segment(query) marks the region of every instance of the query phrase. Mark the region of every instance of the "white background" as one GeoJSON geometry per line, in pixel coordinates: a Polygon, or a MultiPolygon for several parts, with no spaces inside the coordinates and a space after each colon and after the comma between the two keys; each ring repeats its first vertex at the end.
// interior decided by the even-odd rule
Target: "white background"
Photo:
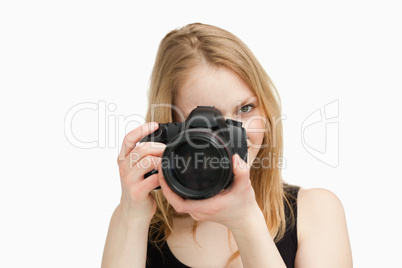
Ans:
{"type": "MultiPolygon", "coordinates": [[[[355,267],[394,267],[399,263],[401,234],[400,228],[401,135],[401,75],[402,71],[401,8],[398,1],[279,1],[275,2],[231,1],[176,1],[137,3],[133,1],[2,1],[0,5],[0,114],[1,118],[0,145],[1,160],[0,177],[0,267],[99,267],[110,217],[120,198],[120,187],[116,159],[121,140],[125,133],[143,122],[146,108],[146,91],[158,44],[168,31],[192,22],[201,22],[216,25],[235,33],[251,48],[278,88],[283,104],[286,166],[283,173],[286,181],[306,187],[322,187],[333,191],[341,200],[345,208],[352,247],[355,267]],[[332,121],[339,125],[339,133],[332,132],[330,142],[339,140],[339,150],[331,152],[333,159],[340,162],[334,167],[326,164],[311,155],[303,145],[301,137],[303,121],[312,113],[334,101],[339,103],[339,116],[332,121]],[[89,142],[105,136],[109,138],[92,150],[75,147],[65,136],[65,118],[71,107],[84,102],[95,104],[103,103],[116,110],[106,111],[107,119],[102,121],[108,130],[98,128],[98,111],[88,109],[75,115],[72,125],[73,133],[78,139],[89,142]],[[124,119],[118,127],[112,125],[119,118],[124,119]]],[[[325,123],[307,131],[305,141],[315,148],[325,145],[325,123]]]]}

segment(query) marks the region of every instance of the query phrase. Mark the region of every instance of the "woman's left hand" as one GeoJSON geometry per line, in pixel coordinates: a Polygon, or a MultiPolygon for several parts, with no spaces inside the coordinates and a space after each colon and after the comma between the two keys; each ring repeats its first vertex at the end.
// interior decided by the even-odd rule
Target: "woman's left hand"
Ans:
{"type": "Polygon", "coordinates": [[[165,181],[162,175],[161,164],[158,168],[158,177],[163,193],[167,200],[174,208],[178,213],[188,213],[194,220],[201,221],[209,221],[223,224],[232,230],[240,230],[248,227],[248,225],[254,218],[257,215],[261,216],[262,213],[255,199],[255,193],[251,184],[250,177],[250,170],[247,164],[237,154],[232,157],[234,177],[232,184],[221,193],[210,198],[201,200],[184,199],[172,191],[165,181]]]}

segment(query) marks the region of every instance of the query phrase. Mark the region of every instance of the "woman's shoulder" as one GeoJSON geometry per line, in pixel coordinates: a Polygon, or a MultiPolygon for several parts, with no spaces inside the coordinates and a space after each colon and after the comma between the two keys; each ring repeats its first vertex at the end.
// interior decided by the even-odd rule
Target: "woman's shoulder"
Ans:
{"type": "Polygon", "coordinates": [[[308,189],[300,188],[298,194],[297,200],[298,214],[298,224],[302,229],[300,230],[306,229],[310,226],[312,227],[308,228],[314,230],[314,226],[320,223],[323,224],[327,221],[336,221],[344,218],[344,210],[342,204],[340,200],[334,193],[329,190],[321,188],[314,188],[308,189]]]}
{"type": "Polygon", "coordinates": [[[300,188],[298,192],[297,200],[298,210],[307,213],[313,213],[313,214],[322,212],[329,209],[334,210],[339,210],[339,209],[343,210],[343,208],[340,200],[334,193],[327,189],[321,188],[309,188],[311,189],[300,188]]]}
{"type": "Polygon", "coordinates": [[[297,201],[298,212],[297,231],[299,246],[298,252],[299,258],[298,262],[306,262],[308,254],[303,254],[303,252],[319,252],[327,254],[332,254],[341,248],[346,248],[349,244],[345,215],[343,206],[340,200],[334,193],[327,189],[317,188],[308,189],[300,188],[297,201]]]}
{"type": "Polygon", "coordinates": [[[308,267],[312,266],[317,267],[352,267],[352,260],[348,233],[345,214],[343,206],[339,198],[332,192],[326,189],[317,188],[307,189],[300,188],[297,201],[298,213],[297,229],[298,243],[298,248],[296,256],[295,264],[300,267],[308,267]],[[315,256],[326,256],[326,258],[318,258],[315,256]]]}

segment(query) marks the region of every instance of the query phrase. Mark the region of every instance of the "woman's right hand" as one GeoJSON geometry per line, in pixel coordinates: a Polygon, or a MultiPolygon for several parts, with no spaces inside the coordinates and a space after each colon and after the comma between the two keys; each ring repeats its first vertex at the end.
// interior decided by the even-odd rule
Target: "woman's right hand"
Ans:
{"type": "Polygon", "coordinates": [[[144,175],[154,169],[157,171],[161,161],[161,157],[166,146],[166,144],[151,142],[137,143],[144,137],[152,133],[158,129],[158,124],[154,122],[149,122],[133,130],[126,135],[123,142],[119,156],[117,160],[121,179],[122,193],[121,200],[119,207],[124,216],[134,219],[142,219],[150,221],[156,210],[156,202],[150,192],[155,188],[159,186],[158,174],[154,174],[144,179],[144,175]]]}

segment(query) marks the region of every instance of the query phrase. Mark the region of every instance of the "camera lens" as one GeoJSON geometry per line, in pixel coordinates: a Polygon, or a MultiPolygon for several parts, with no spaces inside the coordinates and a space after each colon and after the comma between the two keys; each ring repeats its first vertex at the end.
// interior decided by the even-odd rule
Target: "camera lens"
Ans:
{"type": "Polygon", "coordinates": [[[167,147],[162,158],[162,169],[166,181],[170,188],[184,198],[200,199],[207,198],[217,194],[230,184],[233,178],[231,167],[232,150],[226,146],[222,138],[215,133],[207,129],[189,129],[179,136],[175,137],[167,147]]]}
{"type": "Polygon", "coordinates": [[[218,181],[222,176],[224,172],[220,167],[222,156],[219,150],[212,146],[208,141],[199,139],[191,141],[192,144],[188,143],[183,143],[174,150],[175,155],[180,156],[179,160],[175,168],[175,173],[177,179],[180,184],[189,189],[196,190],[198,191],[208,189],[217,185],[218,181]]]}

